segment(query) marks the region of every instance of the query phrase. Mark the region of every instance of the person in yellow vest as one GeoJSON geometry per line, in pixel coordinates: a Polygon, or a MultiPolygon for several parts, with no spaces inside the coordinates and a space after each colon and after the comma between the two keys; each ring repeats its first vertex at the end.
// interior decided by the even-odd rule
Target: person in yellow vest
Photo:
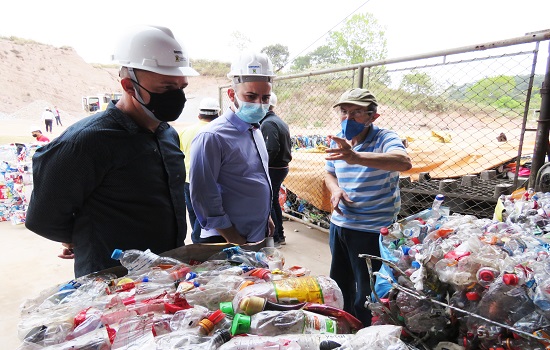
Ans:
{"type": "Polygon", "coordinates": [[[190,186],[189,182],[191,145],[194,138],[201,128],[219,116],[220,108],[218,101],[213,98],[205,98],[201,100],[199,107],[198,121],[184,129],[180,135],[180,147],[185,156],[186,179],[185,184],[185,198],[189,219],[189,223],[192,230],[191,238],[193,243],[199,243],[200,234],[201,228],[194,211],[190,196],[190,186]]]}

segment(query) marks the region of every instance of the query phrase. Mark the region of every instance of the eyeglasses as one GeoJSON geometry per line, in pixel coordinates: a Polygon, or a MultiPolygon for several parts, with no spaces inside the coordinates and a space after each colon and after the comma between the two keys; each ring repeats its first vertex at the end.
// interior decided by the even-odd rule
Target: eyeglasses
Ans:
{"type": "Polygon", "coordinates": [[[346,116],[354,118],[357,117],[367,116],[371,116],[376,112],[372,111],[369,111],[365,109],[354,110],[350,111],[340,108],[339,111],[338,111],[341,116],[346,116]]]}

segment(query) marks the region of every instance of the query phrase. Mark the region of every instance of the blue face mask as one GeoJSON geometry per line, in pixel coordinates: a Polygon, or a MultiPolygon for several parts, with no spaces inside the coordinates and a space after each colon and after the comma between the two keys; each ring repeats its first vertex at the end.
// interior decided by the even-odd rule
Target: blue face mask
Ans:
{"type": "Polygon", "coordinates": [[[235,94],[235,98],[238,104],[237,109],[235,113],[240,119],[247,123],[257,123],[263,119],[267,113],[269,109],[269,104],[260,104],[241,101],[235,94]]]}
{"type": "Polygon", "coordinates": [[[345,136],[346,140],[351,140],[358,135],[366,128],[366,124],[359,123],[352,119],[346,119],[341,122],[342,130],[342,131],[345,136]]]}

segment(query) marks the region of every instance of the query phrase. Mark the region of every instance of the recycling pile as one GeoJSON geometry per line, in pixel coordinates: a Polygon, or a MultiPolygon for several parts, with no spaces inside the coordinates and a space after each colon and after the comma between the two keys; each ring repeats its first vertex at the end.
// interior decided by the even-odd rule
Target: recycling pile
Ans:
{"type": "Polygon", "coordinates": [[[40,145],[36,144],[32,145],[0,145],[0,222],[5,221],[11,221],[13,225],[25,223],[26,211],[32,190],[32,156],[36,150],[40,145]]]}
{"type": "Polygon", "coordinates": [[[201,263],[185,263],[172,258],[160,257],[149,251],[115,250],[112,257],[119,260],[129,273],[120,278],[106,270],[46,289],[38,297],[26,301],[21,308],[21,320],[18,326],[19,336],[23,342],[19,349],[216,349],[229,350],[259,348],[286,349],[318,348],[322,345],[332,349],[341,345],[353,349],[410,349],[400,338],[401,327],[393,325],[363,328],[361,322],[342,310],[343,300],[341,291],[333,280],[325,276],[311,276],[308,269],[301,267],[284,268],[284,258],[278,249],[266,247],[255,253],[238,247],[225,248],[201,263]],[[255,335],[253,338],[238,335],[255,335]]]}
{"type": "Polygon", "coordinates": [[[379,301],[368,304],[374,315],[373,325],[387,324],[402,325],[406,334],[402,339],[413,344],[420,344],[426,348],[432,348],[441,341],[451,341],[460,349],[550,349],[550,261],[549,257],[550,207],[550,193],[537,193],[530,190],[500,197],[494,220],[466,215],[444,215],[440,207],[442,198],[436,198],[433,209],[425,211],[381,231],[382,256],[393,262],[391,270],[378,274],[377,287],[393,284],[388,293],[381,292],[379,301]]]}

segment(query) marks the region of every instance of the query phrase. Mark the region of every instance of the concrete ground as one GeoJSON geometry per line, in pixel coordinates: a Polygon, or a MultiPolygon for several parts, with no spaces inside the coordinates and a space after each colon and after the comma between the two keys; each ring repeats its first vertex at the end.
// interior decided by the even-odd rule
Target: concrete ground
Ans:
{"type": "MultiPolygon", "coordinates": [[[[0,255],[1,277],[3,286],[0,290],[0,340],[2,349],[17,349],[21,343],[17,336],[17,325],[19,321],[19,307],[24,300],[36,297],[40,291],[59,283],[71,280],[74,276],[72,260],[64,260],[57,257],[61,250],[59,243],[50,241],[35,234],[28,230],[22,225],[15,226],[8,222],[0,222],[0,246],[2,250],[0,255]]],[[[328,234],[300,222],[292,221],[285,221],[284,225],[287,244],[280,247],[286,261],[285,267],[297,265],[310,269],[312,275],[329,275],[330,251],[328,245],[328,234]]]]}

